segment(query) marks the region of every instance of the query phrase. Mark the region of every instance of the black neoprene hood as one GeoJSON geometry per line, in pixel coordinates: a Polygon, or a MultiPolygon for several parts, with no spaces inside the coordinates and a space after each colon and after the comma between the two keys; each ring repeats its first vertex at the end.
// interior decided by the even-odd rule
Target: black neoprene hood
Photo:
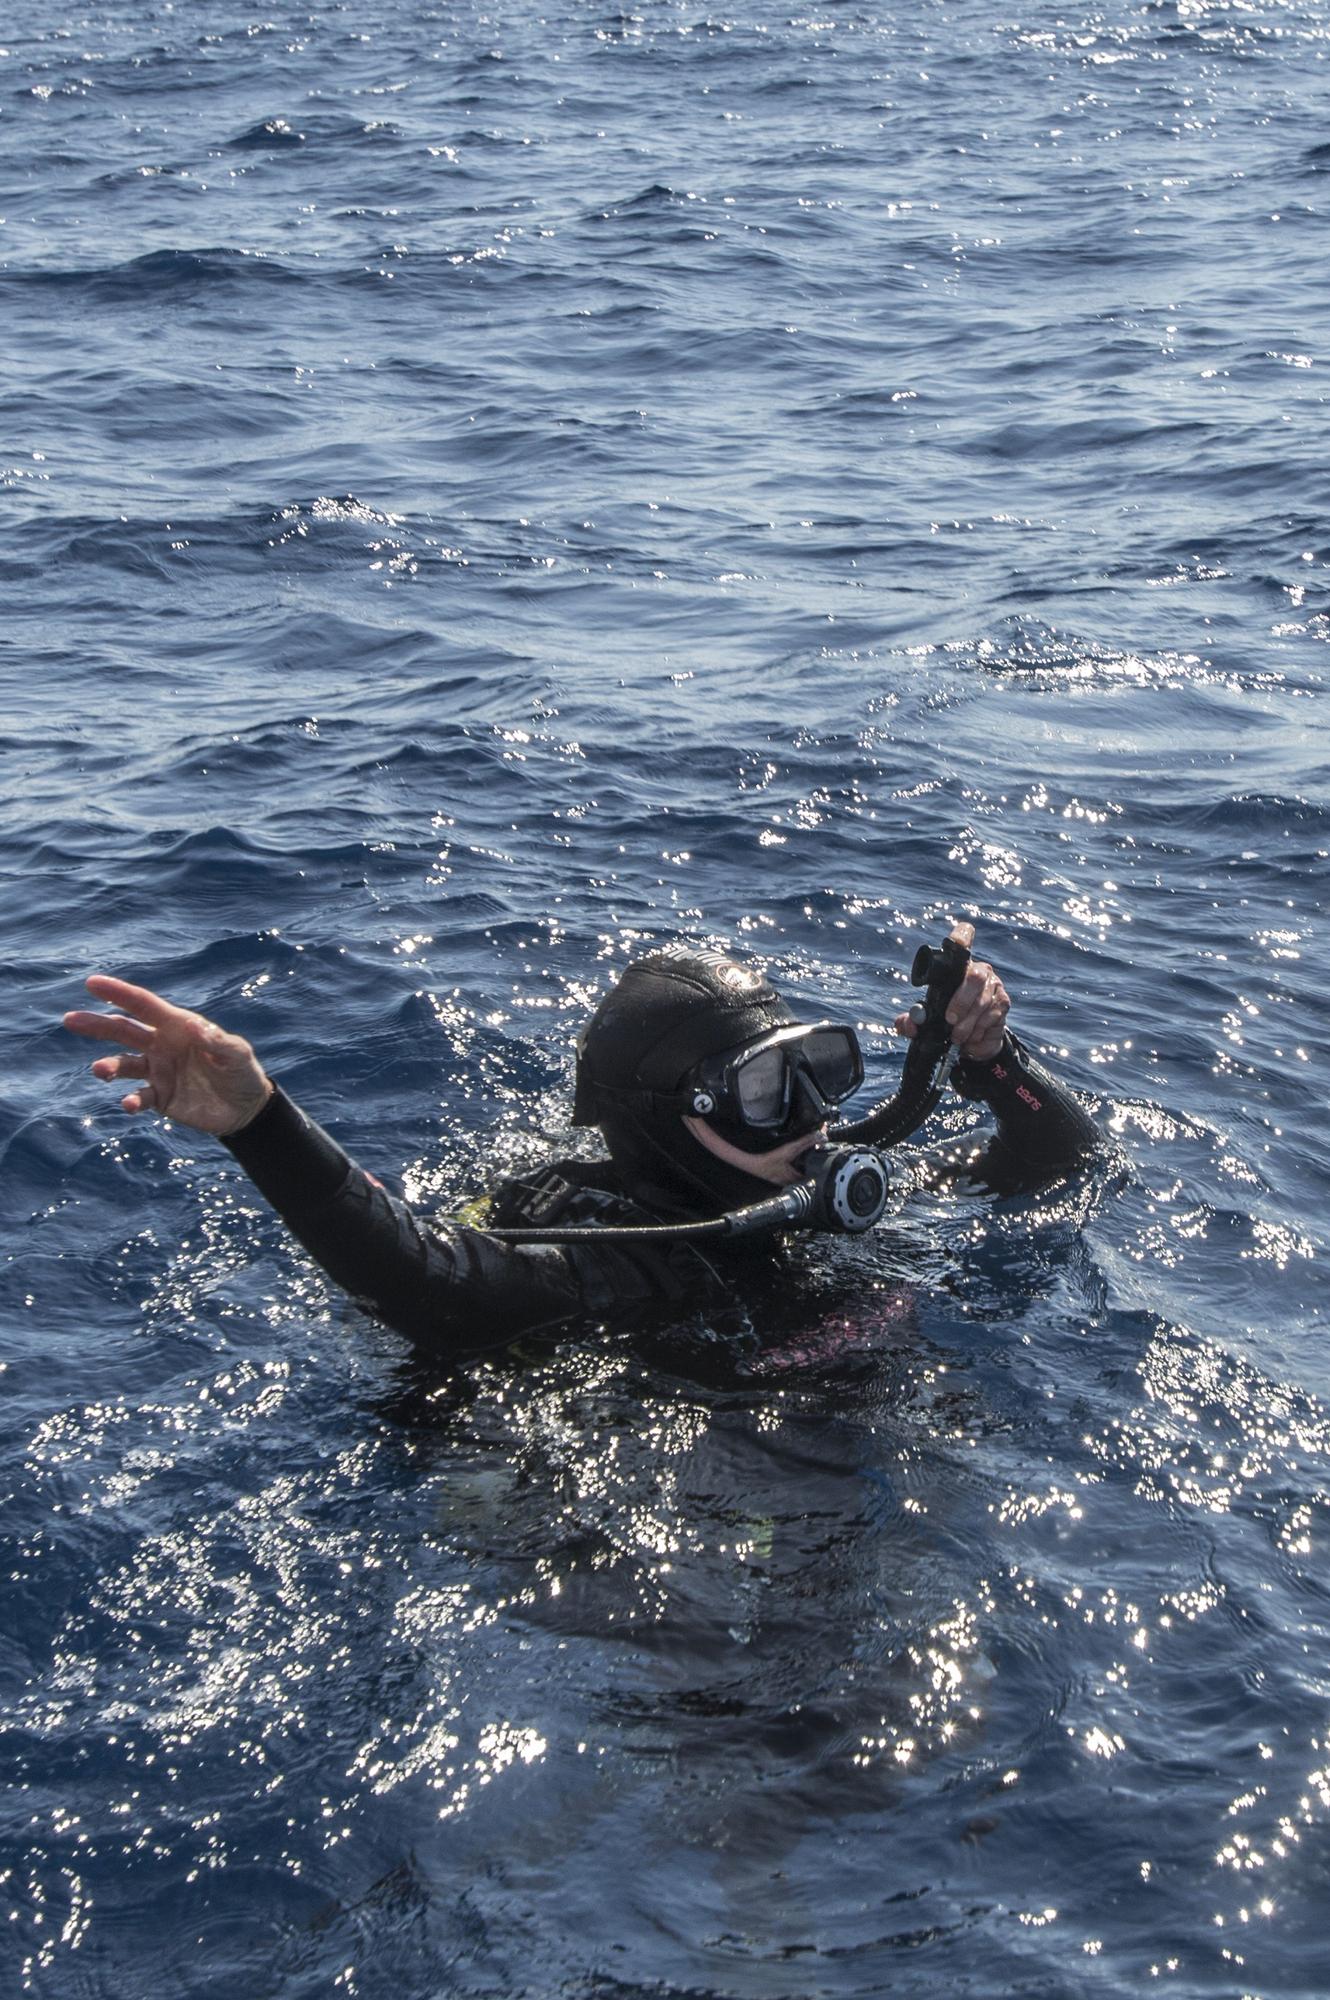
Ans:
{"type": "Polygon", "coordinates": [[[574,1124],[601,1123],[607,1096],[621,1101],[628,1094],[673,1093],[701,1060],[744,1045],[771,1029],[791,1024],[797,1018],[760,971],[717,950],[672,944],[629,964],[594,1012],[579,1039],[574,1124]]]}

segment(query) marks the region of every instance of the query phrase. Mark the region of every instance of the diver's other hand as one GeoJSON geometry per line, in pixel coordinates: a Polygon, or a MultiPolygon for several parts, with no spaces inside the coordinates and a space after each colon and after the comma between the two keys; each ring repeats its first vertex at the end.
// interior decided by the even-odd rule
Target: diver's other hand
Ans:
{"type": "Polygon", "coordinates": [[[127,1113],[153,1110],[195,1130],[230,1137],[252,1121],[274,1091],[250,1044],[195,1012],[179,1007],[146,989],[109,976],[93,975],[85,982],[92,996],[122,1010],[114,1015],[77,1010],[64,1015],[64,1027],[90,1039],[115,1042],[130,1053],[102,1057],[90,1064],[94,1075],[107,1082],[132,1082],[135,1086],[120,1100],[127,1113]]]}
{"type": "MultiPolygon", "coordinates": [[[[1011,1000],[992,964],[972,958],[960,983],[947,1008],[946,1018],[951,1028],[951,1038],[962,1057],[975,1062],[990,1062],[1001,1050],[1011,1000]]],[[[974,927],[967,921],[957,921],[950,930],[949,937],[969,950],[973,945],[974,927]]],[[[896,1032],[912,1039],[916,1029],[907,1012],[895,1017],[896,1032]]]]}

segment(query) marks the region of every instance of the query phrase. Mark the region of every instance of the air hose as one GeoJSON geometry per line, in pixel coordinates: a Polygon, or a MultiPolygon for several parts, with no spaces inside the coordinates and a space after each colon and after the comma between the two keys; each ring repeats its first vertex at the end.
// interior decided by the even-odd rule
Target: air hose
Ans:
{"type": "Polygon", "coordinates": [[[884,1211],[890,1186],[886,1169],[873,1151],[840,1147],[818,1147],[806,1154],[807,1178],[768,1199],[714,1218],[692,1222],[635,1225],[499,1228],[486,1232],[495,1239],[512,1243],[628,1243],[733,1238],[781,1228],[804,1227],[858,1234],[874,1226],[884,1211]]]}

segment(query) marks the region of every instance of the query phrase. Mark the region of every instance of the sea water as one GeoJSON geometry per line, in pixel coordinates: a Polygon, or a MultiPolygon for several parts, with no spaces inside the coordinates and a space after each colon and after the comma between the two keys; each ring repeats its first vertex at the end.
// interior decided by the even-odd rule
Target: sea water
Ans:
{"type": "Polygon", "coordinates": [[[3,1160],[3,1992],[60,2000],[702,1996],[1325,1995],[1330,1798],[1330,1382],[1319,1287],[1326,1249],[1327,441],[1327,0],[1112,0],[1068,9],[563,0],[549,7],[34,0],[0,25],[0,903],[5,941],[3,1160]],[[571,1038],[620,965],[648,943],[684,934],[758,955],[801,1007],[859,1023],[878,1093],[891,1088],[910,957],[964,916],[1013,992],[1013,1024],[1096,1109],[1117,1151],[1090,1186],[1028,1203],[901,1200],[869,1242],[808,1245],[778,1324],[574,1331],[541,1351],[422,1381],[400,1342],[330,1290],[215,1143],[122,1115],[57,1022],[93,967],[143,980],[247,1033],[298,1100],[425,1212],[445,1214],[507,1168],[569,1145],[571,1038]]]}

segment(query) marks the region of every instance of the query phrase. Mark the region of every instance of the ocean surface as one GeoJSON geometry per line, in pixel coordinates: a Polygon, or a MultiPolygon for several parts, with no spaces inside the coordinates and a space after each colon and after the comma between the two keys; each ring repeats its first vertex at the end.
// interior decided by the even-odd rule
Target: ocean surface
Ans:
{"type": "Polygon", "coordinates": [[[1323,1996],[1330,1991],[1330,1354],[1326,1349],[1330,542],[1330,0],[1079,0],[1068,9],[572,0],[536,7],[33,0],[0,24],[0,909],[4,941],[2,1258],[0,1992],[66,2000],[882,2000],[882,1996],[1323,1996]],[[910,957],[966,916],[1014,995],[1013,1025],[1095,1104],[1118,1150],[1089,1186],[1024,1204],[902,1196],[869,1242],[810,1240],[778,1323],[575,1331],[539,1352],[424,1381],[399,1341],[331,1291],[216,1144],[120,1113],[58,1021],[91,968],[141,979],[237,1028],[365,1164],[441,1215],[513,1165],[568,1145],[572,1034],[617,967],[648,942],[685,934],[758,954],[800,1005],[860,1023],[879,1094],[891,1086],[910,957]]]}

